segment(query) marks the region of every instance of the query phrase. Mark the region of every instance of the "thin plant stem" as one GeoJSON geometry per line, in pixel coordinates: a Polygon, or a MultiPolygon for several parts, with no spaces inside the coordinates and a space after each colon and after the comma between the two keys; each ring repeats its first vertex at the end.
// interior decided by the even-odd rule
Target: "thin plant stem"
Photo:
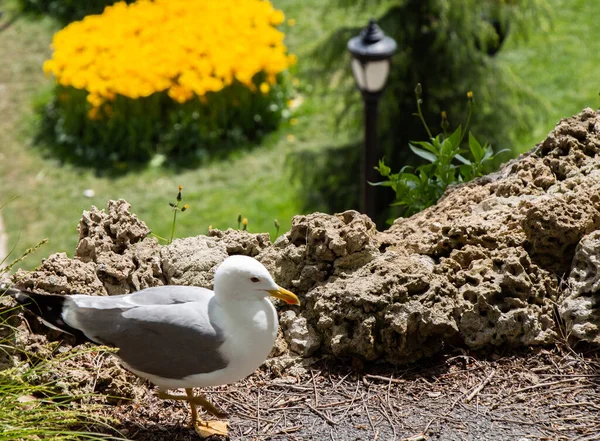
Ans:
{"type": "MultiPolygon", "coordinates": [[[[21,256],[10,263],[6,267],[2,268],[2,272],[9,272],[14,266],[22,261],[30,254],[34,252],[42,246],[49,242],[47,238],[42,240],[32,247],[26,250],[21,256]]],[[[6,258],[5,257],[0,264],[4,263],[6,258]]],[[[14,249],[14,247],[9,254],[10,255],[14,249]]]]}
{"type": "Polygon", "coordinates": [[[458,144],[460,146],[466,133],[468,132],[468,129],[470,124],[472,113],[473,108],[473,104],[472,100],[469,100],[469,111],[467,119],[464,130],[462,132],[461,137],[458,144]]]}
{"type": "Polygon", "coordinates": [[[430,139],[434,137],[433,136],[424,118],[421,108],[421,100],[417,94],[417,105],[418,115],[430,139]]]}
{"type": "Polygon", "coordinates": [[[174,211],[174,215],[173,220],[171,234],[170,239],[168,243],[171,244],[174,237],[176,221],[177,210],[176,206],[173,211],[174,211]]]}

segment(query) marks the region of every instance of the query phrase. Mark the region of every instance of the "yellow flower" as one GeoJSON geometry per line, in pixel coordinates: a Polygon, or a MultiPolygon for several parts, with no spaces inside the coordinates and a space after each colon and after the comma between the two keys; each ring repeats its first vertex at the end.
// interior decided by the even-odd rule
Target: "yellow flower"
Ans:
{"type": "MultiPolygon", "coordinates": [[[[276,84],[278,75],[296,62],[296,56],[289,54],[283,42],[284,34],[275,27],[284,22],[285,16],[267,0],[221,0],[217,1],[195,0],[140,0],[130,4],[119,2],[106,8],[102,14],[86,16],[83,20],[72,23],[54,35],[52,45],[54,50],[52,58],[44,63],[43,70],[48,75],[53,74],[59,84],[86,90],[104,101],[113,101],[117,95],[132,99],[164,92],[175,101],[181,103],[224,89],[237,80],[254,93],[255,87],[251,80],[258,74],[264,74],[267,83],[276,84]]],[[[287,23],[293,27],[294,20],[290,19],[287,23]]]]}
{"type": "Polygon", "coordinates": [[[46,60],[43,64],[43,70],[46,75],[47,76],[48,76],[54,71],[55,67],[53,60],[46,60]]]}
{"type": "Polygon", "coordinates": [[[100,119],[100,115],[99,108],[97,107],[93,107],[88,111],[87,115],[90,120],[98,120],[100,119]]]}
{"type": "Polygon", "coordinates": [[[474,99],[473,98],[473,93],[472,91],[468,91],[467,94],[467,98],[470,100],[474,99]]]}
{"type": "Polygon", "coordinates": [[[104,101],[99,95],[93,94],[89,93],[86,98],[89,103],[94,107],[99,107],[104,101]]]}
{"type": "Polygon", "coordinates": [[[292,134],[288,134],[286,137],[287,142],[291,143],[295,142],[295,136],[292,134]]]}
{"type": "Polygon", "coordinates": [[[293,27],[296,25],[296,20],[292,18],[288,19],[287,22],[288,26],[293,27]]]}
{"type": "Polygon", "coordinates": [[[268,83],[264,82],[262,83],[261,83],[259,87],[262,94],[266,94],[269,93],[270,89],[270,87],[268,83]]]}
{"type": "Polygon", "coordinates": [[[271,24],[275,25],[279,25],[284,22],[285,17],[282,11],[278,10],[274,10],[271,16],[271,21],[270,19],[271,24]]]}
{"type": "Polygon", "coordinates": [[[298,121],[297,118],[291,118],[289,122],[291,123],[289,124],[293,126],[297,125],[298,121]]]}

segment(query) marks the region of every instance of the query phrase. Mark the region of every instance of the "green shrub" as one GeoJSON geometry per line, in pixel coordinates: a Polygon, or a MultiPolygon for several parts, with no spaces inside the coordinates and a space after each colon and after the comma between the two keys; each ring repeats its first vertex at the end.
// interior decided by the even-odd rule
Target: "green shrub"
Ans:
{"type": "Polygon", "coordinates": [[[407,217],[420,211],[436,203],[446,190],[448,186],[465,182],[481,176],[490,169],[496,156],[509,150],[500,150],[495,155],[491,146],[486,142],[483,146],[469,130],[474,105],[472,92],[467,93],[469,108],[467,120],[464,129],[460,124],[452,133],[448,132],[449,124],[447,117],[447,113],[443,110],[441,125],[443,132],[434,136],[424,118],[421,108],[421,85],[418,83],[416,90],[417,114],[430,138],[430,141],[414,141],[409,144],[410,150],[428,163],[417,167],[405,166],[397,173],[391,173],[391,168],[386,165],[384,160],[380,160],[377,169],[386,180],[371,185],[390,186],[395,193],[395,200],[391,205],[400,208],[400,215],[407,217]],[[460,147],[468,134],[467,148],[460,147]]]}
{"type": "Polygon", "coordinates": [[[136,0],[19,0],[20,7],[25,12],[36,14],[42,14],[52,16],[65,24],[74,21],[83,19],[85,16],[93,14],[100,14],[106,6],[110,6],[118,1],[123,1],[126,3],[131,3],[136,0]]]}
{"type": "MultiPolygon", "coordinates": [[[[202,99],[196,98],[181,104],[174,101],[164,92],[132,100],[118,95],[112,105],[101,107],[97,118],[89,118],[90,106],[86,98],[88,92],[69,87],[57,85],[55,95],[41,110],[43,116],[39,139],[52,153],[65,160],[78,164],[103,167],[131,162],[144,163],[157,154],[161,154],[181,164],[222,156],[245,143],[258,141],[265,134],[277,128],[287,107],[286,100],[288,93],[284,75],[280,75],[277,84],[266,95],[254,93],[238,82],[217,93],[209,93],[202,99]]],[[[254,81],[257,86],[261,83],[259,75],[254,81]]]]}

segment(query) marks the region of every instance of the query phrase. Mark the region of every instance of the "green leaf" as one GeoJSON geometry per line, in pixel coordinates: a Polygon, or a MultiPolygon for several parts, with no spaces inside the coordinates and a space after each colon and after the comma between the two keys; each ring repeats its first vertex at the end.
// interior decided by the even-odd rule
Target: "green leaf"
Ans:
{"type": "Polygon", "coordinates": [[[462,127],[460,124],[457,129],[447,138],[448,142],[449,140],[453,146],[457,146],[458,148],[458,145],[462,136],[462,127]]]}
{"type": "MultiPolygon", "coordinates": [[[[437,156],[438,154],[439,156],[439,147],[437,148],[436,149],[435,142],[437,138],[433,138],[434,144],[430,143],[431,142],[419,141],[412,141],[409,144],[417,145],[429,151],[437,156]]],[[[437,145],[439,146],[439,139],[437,145]]]]}
{"type": "Polygon", "coordinates": [[[465,158],[462,155],[458,154],[457,154],[453,157],[455,158],[464,164],[469,165],[469,166],[472,165],[472,162],[469,160],[465,158]]]}
{"type": "Polygon", "coordinates": [[[474,176],[473,175],[473,169],[472,165],[463,165],[459,167],[460,176],[461,175],[463,179],[463,181],[467,181],[471,180],[474,176]]]}
{"type": "Polygon", "coordinates": [[[485,151],[485,152],[482,162],[484,162],[492,158],[493,158],[493,150],[491,146],[487,143],[484,145],[485,151]]]}
{"type": "Polygon", "coordinates": [[[409,144],[410,149],[417,155],[431,162],[436,162],[437,158],[435,154],[430,152],[423,149],[418,148],[411,144],[409,144]]]}
{"type": "Polygon", "coordinates": [[[389,176],[391,172],[391,168],[386,165],[384,161],[384,157],[383,159],[379,160],[379,165],[374,167],[382,176],[389,176]]]}
{"type": "Polygon", "coordinates": [[[416,175],[409,173],[405,173],[400,176],[400,178],[401,180],[407,182],[413,182],[417,183],[421,181],[419,179],[416,175]]]}
{"type": "Polygon", "coordinates": [[[398,184],[396,183],[398,182],[389,180],[389,181],[374,182],[367,181],[369,185],[373,186],[377,186],[390,187],[398,184]]]}
{"type": "Polygon", "coordinates": [[[511,150],[509,149],[503,149],[497,152],[493,155],[494,158],[505,152],[511,152],[511,150]]]}
{"type": "Polygon", "coordinates": [[[480,163],[483,159],[485,150],[473,135],[472,132],[469,132],[469,148],[473,157],[473,158],[476,163],[480,163]]]}

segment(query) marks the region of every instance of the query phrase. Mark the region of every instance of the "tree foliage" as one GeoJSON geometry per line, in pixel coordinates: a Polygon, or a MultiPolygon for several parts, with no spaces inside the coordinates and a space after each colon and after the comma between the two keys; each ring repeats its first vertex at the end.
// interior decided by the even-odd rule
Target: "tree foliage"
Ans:
{"type": "MultiPolygon", "coordinates": [[[[410,140],[425,139],[426,133],[412,114],[414,110],[413,91],[417,83],[421,83],[425,92],[423,113],[428,121],[441,121],[440,114],[445,111],[452,131],[465,118],[464,97],[467,91],[473,91],[477,99],[475,103],[477,110],[472,122],[473,129],[482,138],[489,140],[495,150],[506,148],[515,151],[514,140],[519,133],[530,128],[536,118],[535,98],[522,84],[518,77],[500,63],[497,56],[508,34],[525,39],[533,26],[549,23],[550,11],[547,0],[372,0],[363,2],[364,7],[386,6],[385,13],[376,19],[380,27],[398,43],[387,88],[381,103],[379,125],[382,153],[393,168],[399,168],[414,160],[408,148],[410,140]]],[[[331,78],[340,78],[335,72],[342,69],[348,70],[349,56],[345,46],[350,38],[360,32],[360,28],[342,28],[335,31],[315,52],[324,70],[331,73],[331,78]]],[[[351,122],[347,127],[361,127],[362,103],[349,74],[342,86],[346,88],[345,99],[345,110],[340,116],[340,122],[351,122]]],[[[352,0],[338,0],[339,4],[346,6],[352,4],[352,0]]]]}

